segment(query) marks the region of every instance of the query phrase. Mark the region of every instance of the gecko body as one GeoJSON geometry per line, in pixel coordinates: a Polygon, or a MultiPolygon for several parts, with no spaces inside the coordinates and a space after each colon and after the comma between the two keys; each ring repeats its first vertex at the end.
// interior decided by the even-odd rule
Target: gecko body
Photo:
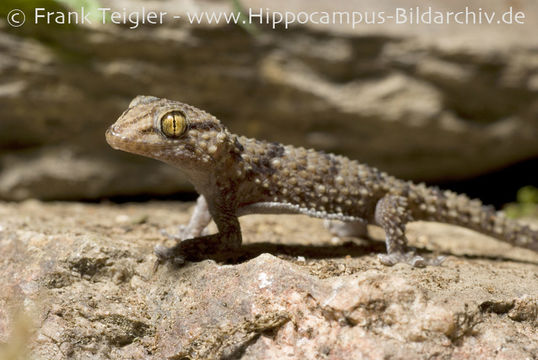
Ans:
{"type": "Polygon", "coordinates": [[[398,179],[374,168],[342,156],[273,142],[262,141],[233,134],[215,117],[190,105],[149,96],[137,96],[128,108],[106,132],[106,139],[113,148],[157,159],[180,169],[200,195],[191,220],[181,233],[178,244],[171,248],[156,246],[156,252],[160,259],[173,259],[177,264],[187,260],[200,260],[210,253],[233,250],[240,246],[242,237],[238,217],[254,213],[299,214],[344,222],[353,234],[364,234],[367,224],[376,224],[385,230],[387,253],[379,255],[381,262],[390,266],[401,261],[416,266],[440,264],[442,258],[427,259],[408,250],[405,227],[408,222],[420,220],[440,222],[462,226],[494,237],[514,245],[538,251],[538,232],[529,227],[506,218],[503,213],[463,195],[398,179]],[[213,218],[219,233],[204,236],[203,231],[213,218]]]}

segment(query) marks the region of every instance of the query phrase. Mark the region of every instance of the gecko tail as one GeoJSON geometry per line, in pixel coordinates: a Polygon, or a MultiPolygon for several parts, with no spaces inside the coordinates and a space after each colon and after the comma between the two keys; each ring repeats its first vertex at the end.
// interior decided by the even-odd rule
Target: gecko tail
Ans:
{"type": "Polygon", "coordinates": [[[538,230],[534,230],[529,226],[518,221],[507,218],[504,212],[495,210],[493,206],[484,206],[480,200],[470,198],[464,195],[455,193],[449,190],[444,191],[434,187],[427,187],[423,184],[411,185],[408,196],[413,218],[417,220],[435,221],[465,227],[519,247],[528,248],[538,253],[538,230]]]}

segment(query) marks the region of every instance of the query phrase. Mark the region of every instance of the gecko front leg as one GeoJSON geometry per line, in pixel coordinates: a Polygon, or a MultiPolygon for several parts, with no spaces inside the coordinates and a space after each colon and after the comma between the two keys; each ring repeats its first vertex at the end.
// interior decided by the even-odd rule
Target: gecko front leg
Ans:
{"type": "Polygon", "coordinates": [[[204,211],[204,205],[208,209],[204,196],[200,196],[191,220],[185,230],[191,230],[190,234],[194,234],[193,238],[183,239],[172,247],[165,247],[161,245],[157,245],[154,250],[160,262],[170,261],[177,265],[183,264],[186,260],[193,261],[198,261],[207,258],[207,254],[215,254],[236,249],[241,245],[242,239],[240,225],[237,216],[232,212],[218,212],[211,216],[209,211],[204,211]],[[199,236],[211,219],[212,216],[218,228],[218,234],[199,236]]]}

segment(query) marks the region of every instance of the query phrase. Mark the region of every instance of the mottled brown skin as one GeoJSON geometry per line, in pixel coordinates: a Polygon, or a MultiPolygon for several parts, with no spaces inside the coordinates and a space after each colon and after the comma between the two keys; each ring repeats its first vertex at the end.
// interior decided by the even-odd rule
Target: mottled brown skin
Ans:
{"type": "Polygon", "coordinates": [[[355,233],[363,233],[366,224],[375,224],[382,227],[386,234],[387,254],[380,255],[380,260],[388,266],[402,261],[417,266],[440,263],[442,258],[426,259],[408,250],[405,229],[406,222],[419,220],[434,221],[464,226],[515,245],[538,251],[538,233],[523,225],[505,218],[504,214],[462,195],[396,179],[378,170],[342,156],[252,139],[232,134],[213,116],[192,106],[178,102],[146,96],[138,96],[106,134],[107,141],[113,148],[157,159],[179,168],[201,194],[192,218],[179,237],[180,242],[173,248],[156,247],[156,253],[162,259],[173,259],[177,264],[187,260],[199,260],[211,253],[233,250],[241,245],[241,233],[238,216],[255,213],[301,213],[316,217],[346,222],[355,233]],[[162,126],[163,117],[172,112],[186,119],[185,129],[170,125],[170,129],[182,129],[181,135],[168,136],[162,126]],[[202,235],[204,229],[212,218],[218,227],[218,234],[202,235]]]}

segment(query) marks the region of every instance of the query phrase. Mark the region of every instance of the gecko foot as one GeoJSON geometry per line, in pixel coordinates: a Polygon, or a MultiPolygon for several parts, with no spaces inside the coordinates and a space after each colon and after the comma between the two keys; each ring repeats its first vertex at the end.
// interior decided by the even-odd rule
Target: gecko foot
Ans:
{"type": "Polygon", "coordinates": [[[396,252],[389,254],[378,254],[378,258],[383,265],[392,266],[398,263],[406,263],[414,267],[418,267],[420,268],[428,266],[437,266],[441,265],[446,258],[445,256],[441,256],[434,258],[426,258],[416,254],[414,251],[412,251],[405,253],[400,253],[396,252]]]}
{"type": "Polygon", "coordinates": [[[157,266],[165,262],[169,262],[177,266],[183,265],[185,262],[185,257],[179,253],[180,247],[176,245],[177,246],[171,247],[166,247],[162,245],[156,245],[154,248],[154,252],[157,257],[156,267],[157,266]]]}

